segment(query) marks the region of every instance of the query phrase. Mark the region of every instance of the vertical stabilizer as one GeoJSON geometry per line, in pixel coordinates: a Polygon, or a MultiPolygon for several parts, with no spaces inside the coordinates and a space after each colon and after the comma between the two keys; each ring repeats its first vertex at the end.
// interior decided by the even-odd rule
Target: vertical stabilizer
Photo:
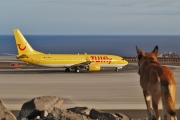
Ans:
{"type": "Polygon", "coordinates": [[[18,29],[14,29],[14,34],[17,47],[18,53],[18,55],[27,54],[25,55],[30,54],[44,54],[33,49],[24,37],[18,29]]]}

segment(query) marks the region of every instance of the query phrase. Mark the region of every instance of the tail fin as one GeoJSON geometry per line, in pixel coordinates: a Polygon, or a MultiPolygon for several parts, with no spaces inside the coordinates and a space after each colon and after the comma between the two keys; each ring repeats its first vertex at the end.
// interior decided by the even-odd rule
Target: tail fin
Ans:
{"type": "Polygon", "coordinates": [[[14,33],[17,47],[18,53],[20,55],[27,54],[25,55],[30,54],[44,54],[33,49],[30,45],[26,40],[19,30],[18,29],[14,29],[14,33]]]}
{"type": "Polygon", "coordinates": [[[175,84],[163,83],[161,83],[162,93],[162,101],[164,106],[166,110],[171,116],[176,117],[175,104],[175,96],[176,88],[175,84]]]}

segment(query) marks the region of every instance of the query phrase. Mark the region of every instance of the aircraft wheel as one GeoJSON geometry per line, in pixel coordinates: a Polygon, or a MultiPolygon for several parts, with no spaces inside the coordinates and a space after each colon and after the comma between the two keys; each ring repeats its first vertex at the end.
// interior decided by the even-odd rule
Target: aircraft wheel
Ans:
{"type": "Polygon", "coordinates": [[[78,73],[81,71],[79,69],[75,69],[75,72],[78,73]]]}
{"type": "Polygon", "coordinates": [[[116,69],[115,71],[118,72],[120,70],[116,69]]]}
{"type": "Polygon", "coordinates": [[[65,71],[66,72],[70,72],[70,68],[66,68],[65,71]]]}

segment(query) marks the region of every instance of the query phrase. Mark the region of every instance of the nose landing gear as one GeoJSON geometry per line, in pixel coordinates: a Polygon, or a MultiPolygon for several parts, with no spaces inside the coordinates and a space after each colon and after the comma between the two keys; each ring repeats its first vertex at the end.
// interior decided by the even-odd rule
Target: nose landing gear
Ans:
{"type": "Polygon", "coordinates": [[[117,72],[120,70],[118,69],[122,69],[122,67],[118,67],[114,70],[117,72]]]}

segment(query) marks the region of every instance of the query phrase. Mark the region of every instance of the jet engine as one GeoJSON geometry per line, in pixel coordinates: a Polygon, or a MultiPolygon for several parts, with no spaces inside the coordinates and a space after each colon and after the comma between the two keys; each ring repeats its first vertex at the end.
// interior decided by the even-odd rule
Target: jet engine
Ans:
{"type": "Polygon", "coordinates": [[[100,71],[101,68],[99,64],[92,63],[89,65],[89,69],[87,70],[92,71],[100,71]]]}

